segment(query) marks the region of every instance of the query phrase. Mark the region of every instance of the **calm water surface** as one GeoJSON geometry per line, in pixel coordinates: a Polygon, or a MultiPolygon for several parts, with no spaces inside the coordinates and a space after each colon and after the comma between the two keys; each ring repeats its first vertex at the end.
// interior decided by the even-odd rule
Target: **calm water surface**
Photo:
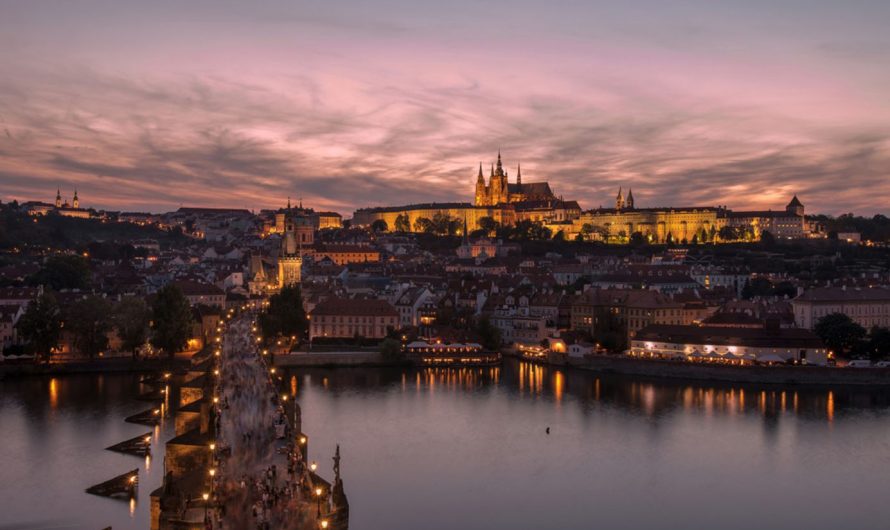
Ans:
{"type": "MultiPolygon", "coordinates": [[[[642,381],[546,368],[511,362],[498,369],[448,370],[297,370],[290,381],[303,407],[303,428],[310,436],[310,455],[329,477],[334,444],[341,443],[343,477],[350,502],[352,530],[478,529],[697,528],[888,528],[890,522],[890,395],[885,393],[781,389],[642,381]]],[[[148,407],[135,399],[138,378],[127,375],[28,379],[0,382],[0,431],[5,449],[0,455],[0,529],[30,521],[35,527],[80,528],[147,528],[149,492],[160,484],[162,469],[159,445],[146,475],[144,460],[106,451],[102,448],[150,429],[122,422],[125,416],[148,407]],[[142,469],[141,497],[135,505],[85,495],[83,488],[135,467],[142,469]]],[[[162,441],[173,435],[167,424],[155,433],[162,441]]]]}

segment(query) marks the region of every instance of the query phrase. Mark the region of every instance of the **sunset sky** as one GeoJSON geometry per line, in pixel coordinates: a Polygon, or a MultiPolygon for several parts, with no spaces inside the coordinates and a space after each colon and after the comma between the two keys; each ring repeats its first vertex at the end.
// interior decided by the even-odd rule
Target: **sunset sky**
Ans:
{"type": "Polygon", "coordinates": [[[53,200],[58,185],[67,197],[76,186],[85,206],[112,209],[166,211],[183,205],[261,208],[283,205],[288,195],[318,209],[333,209],[350,216],[355,207],[471,199],[479,161],[487,168],[500,148],[512,179],[520,161],[524,181],[549,180],[555,192],[588,208],[611,204],[618,187],[632,187],[638,206],[728,205],[733,208],[782,208],[796,192],[810,212],[890,214],[890,1],[777,0],[473,1],[373,0],[264,1],[0,0],[0,200],[53,200]]]}

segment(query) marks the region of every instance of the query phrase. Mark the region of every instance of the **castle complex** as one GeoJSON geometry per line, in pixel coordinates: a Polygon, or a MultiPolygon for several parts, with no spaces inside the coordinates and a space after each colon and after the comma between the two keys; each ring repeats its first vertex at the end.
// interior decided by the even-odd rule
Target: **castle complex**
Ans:
{"type": "Polygon", "coordinates": [[[733,211],[723,206],[637,208],[632,189],[619,189],[613,208],[599,208],[583,211],[577,201],[566,201],[554,194],[548,182],[522,183],[521,167],[517,166],[515,182],[510,182],[499,152],[497,162],[492,164],[487,183],[481,163],[476,177],[474,203],[436,203],[359,209],[354,213],[353,225],[369,226],[376,221],[384,221],[388,230],[422,231],[426,221],[442,216],[465,223],[470,231],[480,229],[480,219],[489,218],[502,225],[510,225],[526,220],[545,225],[554,235],[560,232],[568,239],[580,238],[614,243],[628,242],[635,235],[653,243],[684,243],[728,240],[758,240],[763,232],[767,231],[777,238],[790,239],[822,236],[817,227],[806,220],[803,203],[795,196],[783,210],[751,211],[733,211]]]}

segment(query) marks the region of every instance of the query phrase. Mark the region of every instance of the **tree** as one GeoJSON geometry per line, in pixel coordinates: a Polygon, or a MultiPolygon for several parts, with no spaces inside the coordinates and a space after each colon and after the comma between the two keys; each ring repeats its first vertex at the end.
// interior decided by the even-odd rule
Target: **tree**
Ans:
{"type": "Polygon", "coordinates": [[[648,243],[646,236],[642,233],[638,231],[634,231],[631,235],[629,239],[629,244],[632,246],[642,246],[648,243]]]}
{"type": "Polygon", "coordinates": [[[385,220],[381,219],[376,219],[378,220],[373,221],[371,225],[371,230],[374,232],[385,232],[388,230],[388,226],[385,220]]]}
{"type": "Polygon", "coordinates": [[[399,232],[409,232],[411,229],[409,216],[405,213],[400,213],[396,218],[394,224],[394,229],[399,232]]]}
{"type": "Polygon", "coordinates": [[[304,310],[300,286],[296,285],[284,286],[279,293],[270,297],[268,310],[259,317],[259,324],[264,336],[268,338],[280,335],[302,337],[307,327],[308,321],[304,310]]]}
{"type": "Polygon", "coordinates": [[[90,283],[90,269],[87,261],[80,256],[71,255],[49,257],[38,272],[30,278],[30,282],[35,285],[43,285],[48,286],[57,291],[64,289],[86,289],[90,283]]]}
{"type": "Polygon", "coordinates": [[[387,338],[380,343],[380,353],[385,361],[395,362],[404,360],[404,353],[402,349],[401,344],[399,341],[392,338],[387,338]]]}
{"type": "Polygon", "coordinates": [[[483,315],[477,322],[476,331],[480,338],[482,345],[488,350],[496,350],[500,348],[501,344],[501,333],[499,329],[492,324],[487,316],[483,315]]]}
{"type": "Polygon", "coordinates": [[[848,316],[842,313],[834,313],[825,316],[818,320],[814,328],[814,332],[819,336],[828,348],[839,354],[850,351],[857,346],[860,341],[865,337],[866,331],[862,326],[855,322],[848,316]]]}
{"type": "Polygon", "coordinates": [[[153,323],[152,327],[153,333],[151,341],[154,346],[167,352],[171,359],[175,353],[185,348],[191,335],[191,328],[193,320],[191,308],[188,301],[177,286],[171,283],[159,290],[152,308],[153,323]]]}
{"type": "Polygon", "coordinates": [[[122,342],[122,348],[126,351],[132,351],[135,359],[137,349],[147,341],[151,312],[145,301],[140,297],[129,296],[121,299],[114,307],[113,323],[122,342]]]}
{"type": "Polygon", "coordinates": [[[591,235],[594,233],[594,226],[590,223],[584,223],[579,232],[580,237],[581,235],[581,240],[589,240],[591,235]]]}
{"type": "Polygon", "coordinates": [[[416,232],[432,233],[432,229],[433,225],[431,220],[424,217],[420,217],[415,220],[414,227],[416,232]]]}
{"type": "Polygon", "coordinates": [[[20,336],[29,346],[30,351],[40,360],[48,360],[52,349],[58,345],[62,327],[61,313],[55,297],[50,292],[46,292],[30,302],[27,309],[18,322],[17,327],[20,336]]]}
{"type": "Polygon", "coordinates": [[[871,329],[869,339],[867,345],[867,353],[872,361],[878,361],[886,359],[890,354],[890,329],[875,326],[871,329]]]}
{"type": "Polygon", "coordinates": [[[735,227],[731,226],[728,225],[721,227],[718,233],[719,238],[724,241],[735,241],[739,239],[739,232],[735,227]]]}
{"type": "Polygon", "coordinates": [[[434,216],[431,222],[433,232],[438,235],[454,235],[461,225],[460,221],[443,212],[437,212],[434,216]]]}
{"type": "Polygon", "coordinates": [[[750,279],[747,281],[742,290],[742,298],[749,300],[755,297],[764,297],[771,296],[774,291],[772,282],[767,278],[758,276],[750,279]]]}
{"type": "Polygon", "coordinates": [[[481,230],[485,231],[486,235],[490,235],[496,232],[500,225],[493,217],[489,216],[484,216],[479,219],[477,223],[481,230]]]}
{"type": "Polygon", "coordinates": [[[113,305],[105,298],[94,294],[73,303],[68,309],[68,314],[66,319],[67,329],[71,332],[73,339],[73,345],[81,354],[85,354],[92,360],[99,353],[108,348],[108,333],[112,328],[110,316],[113,305]]]}
{"type": "Polygon", "coordinates": [[[769,247],[774,246],[776,241],[775,238],[771,232],[765,230],[760,233],[760,241],[763,246],[769,247]]]}

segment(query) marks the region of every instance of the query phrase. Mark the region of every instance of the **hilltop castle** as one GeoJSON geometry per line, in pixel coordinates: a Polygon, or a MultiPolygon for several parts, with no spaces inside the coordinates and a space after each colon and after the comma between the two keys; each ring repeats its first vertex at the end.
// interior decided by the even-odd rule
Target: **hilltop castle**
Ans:
{"type": "Polygon", "coordinates": [[[558,200],[552,192],[548,182],[522,183],[521,172],[521,166],[517,165],[517,172],[516,183],[508,183],[508,173],[503,168],[500,152],[498,152],[496,167],[492,163],[489,184],[486,184],[483,174],[482,164],[480,162],[475,191],[475,206],[494,206],[531,201],[553,201],[558,200]]]}

